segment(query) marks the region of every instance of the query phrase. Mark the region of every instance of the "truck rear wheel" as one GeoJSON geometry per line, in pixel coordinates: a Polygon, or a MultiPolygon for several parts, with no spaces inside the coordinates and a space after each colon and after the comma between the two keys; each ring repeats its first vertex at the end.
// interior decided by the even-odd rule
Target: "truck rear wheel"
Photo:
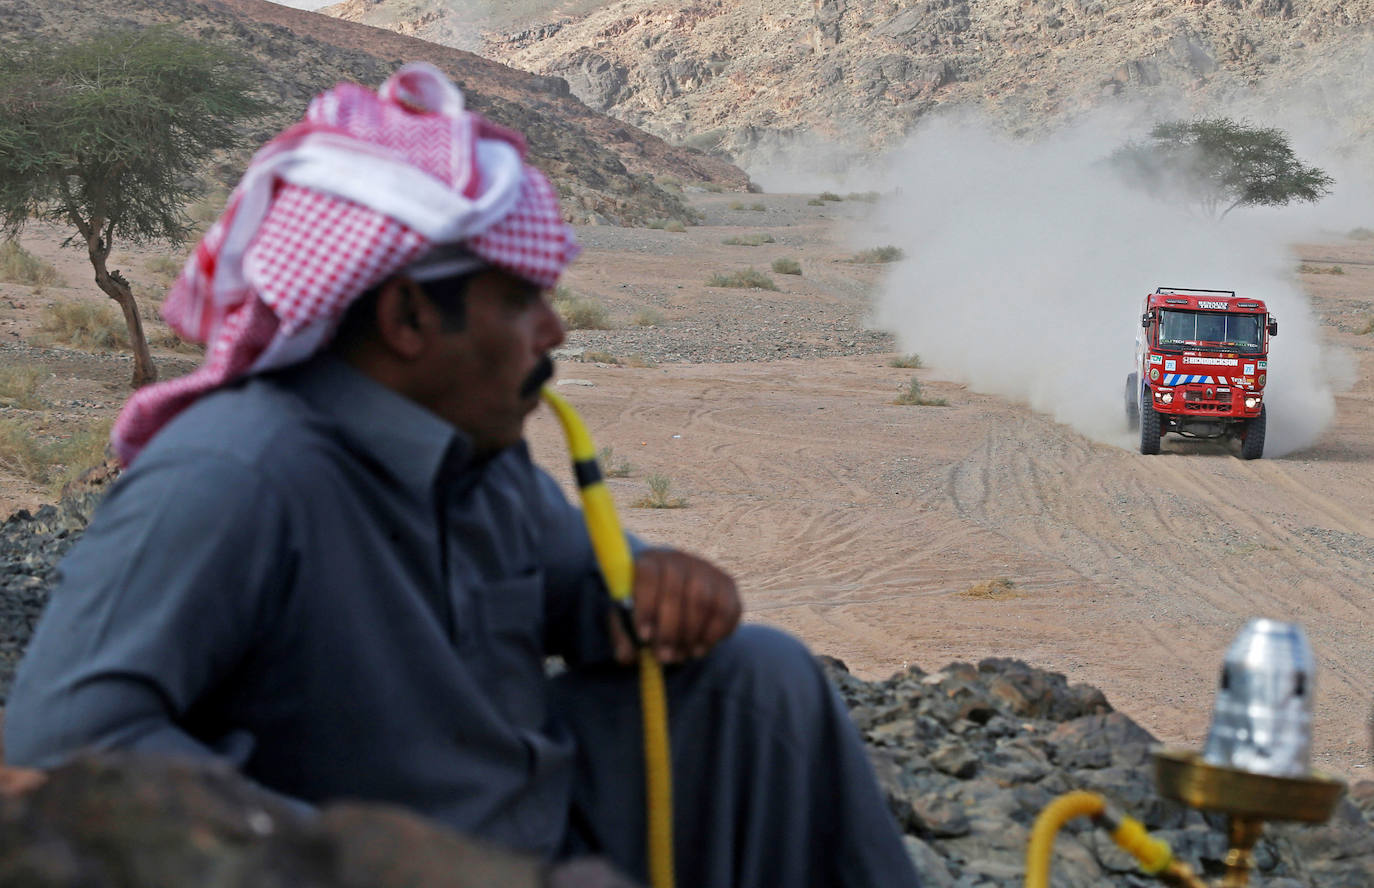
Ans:
{"type": "Polygon", "coordinates": [[[1128,375],[1125,385],[1125,412],[1128,429],[1135,430],[1139,421],[1139,408],[1138,404],[1139,394],[1139,387],[1137,374],[1133,372],[1128,375]]]}
{"type": "Polygon", "coordinates": [[[1263,454],[1266,430],[1266,408],[1262,404],[1260,414],[1246,422],[1246,426],[1242,436],[1241,455],[1243,459],[1249,460],[1261,458],[1263,454]]]}
{"type": "Polygon", "coordinates": [[[1159,415],[1147,400],[1142,392],[1139,403],[1139,411],[1140,453],[1148,455],[1160,453],[1161,439],[1161,421],[1159,415]]]}

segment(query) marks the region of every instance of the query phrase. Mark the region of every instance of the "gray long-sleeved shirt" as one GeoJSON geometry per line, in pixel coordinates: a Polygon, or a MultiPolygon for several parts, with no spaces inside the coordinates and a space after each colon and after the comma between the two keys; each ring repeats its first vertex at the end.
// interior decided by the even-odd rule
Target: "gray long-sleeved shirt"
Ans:
{"type": "Polygon", "coordinates": [[[16,764],[48,768],[86,748],[117,748],[225,757],[270,789],[313,803],[343,796],[405,804],[458,828],[514,847],[551,854],[564,832],[571,782],[572,741],[548,721],[542,665],[545,653],[560,653],[573,662],[607,657],[606,604],[580,514],[519,444],[478,465],[465,435],[334,358],[322,357],[292,371],[252,380],[204,398],[167,426],[116,485],[61,569],[61,580],[20,669],[4,722],[7,755],[16,764]]]}

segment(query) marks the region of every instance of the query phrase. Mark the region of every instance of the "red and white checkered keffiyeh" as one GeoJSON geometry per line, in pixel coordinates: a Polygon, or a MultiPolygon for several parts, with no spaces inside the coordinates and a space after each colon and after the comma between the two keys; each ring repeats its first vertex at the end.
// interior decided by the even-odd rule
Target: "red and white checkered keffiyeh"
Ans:
{"type": "Polygon", "coordinates": [[[330,340],[345,309],[356,296],[440,245],[460,244],[480,260],[544,287],[552,287],[580,249],[562,218],[555,190],[539,171],[523,163],[524,139],[464,110],[461,92],[437,69],[423,62],[404,66],[375,93],[355,84],[341,84],[312,100],[304,119],[260,149],[217,220],[188,259],[162,310],[167,323],[183,338],[208,344],[204,364],[190,375],[140,390],[128,400],[111,433],[120,460],[128,466],[158,430],[202,395],[242,375],[281,367],[306,359],[330,340]]]}

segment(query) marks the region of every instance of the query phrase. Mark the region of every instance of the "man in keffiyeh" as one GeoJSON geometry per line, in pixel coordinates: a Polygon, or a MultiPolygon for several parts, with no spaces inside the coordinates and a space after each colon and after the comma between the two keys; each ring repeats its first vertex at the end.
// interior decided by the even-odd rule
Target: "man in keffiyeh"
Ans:
{"type": "MultiPolygon", "coordinates": [[[[224,760],[306,811],[341,797],[402,804],[462,831],[530,854],[533,867],[598,855],[639,880],[646,874],[638,702],[625,639],[616,635],[580,514],[532,461],[521,436],[564,330],[546,295],[578,250],[549,181],[524,162],[523,140],[464,110],[461,93],[436,69],[420,63],[403,68],[376,92],[345,83],[314,99],[304,119],[264,147],[184,268],[164,308],[179,334],[207,344],[205,362],[195,373],[136,392],[111,435],[126,470],[63,565],[61,583],[32,641],[6,709],[5,744],[10,763],[48,769],[87,749],[114,749],[224,760]],[[571,667],[554,681],[544,675],[545,656],[560,655],[571,667]]],[[[915,877],[848,715],[803,646],[781,632],[739,624],[740,602],[732,579],[700,557],[635,541],[637,619],[668,669],[680,886],[915,885],[915,877]]]]}

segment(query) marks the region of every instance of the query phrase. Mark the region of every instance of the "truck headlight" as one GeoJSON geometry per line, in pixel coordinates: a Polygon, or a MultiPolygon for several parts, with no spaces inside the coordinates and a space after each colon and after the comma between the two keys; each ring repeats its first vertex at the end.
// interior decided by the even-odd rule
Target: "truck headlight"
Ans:
{"type": "Polygon", "coordinates": [[[1245,407],[1248,409],[1255,409],[1260,403],[1261,398],[1255,397],[1246,397],[1244,400],[1245,407]]]}
{"type": "Polygon", "coordinates": [[[1171,403],[1173,399],[1173,392],[1165,392],[1160,395],[1160,399],[1162,403],[1167,404],[1171,403]]]}

